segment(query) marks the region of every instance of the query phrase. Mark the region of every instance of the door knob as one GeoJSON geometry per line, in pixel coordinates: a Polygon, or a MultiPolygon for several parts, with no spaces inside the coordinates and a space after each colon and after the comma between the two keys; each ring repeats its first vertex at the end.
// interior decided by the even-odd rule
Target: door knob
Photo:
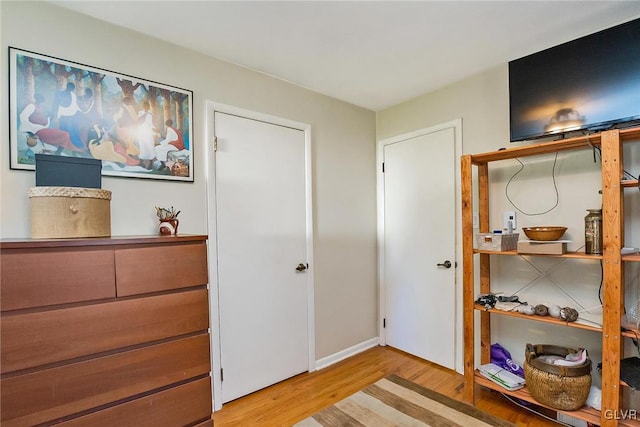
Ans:
{"type": "Polygon", "coordinates": [[[443,263],[439,263],[436,265],[440,267],[451,268],[452,264],[449,260],[445,260],[443,263]]]}
{"type": "Polygon", "coordinates": [[[301,263],[296,267],[296,271],[301,272],[306,270],[308,265],[301,263]]]}

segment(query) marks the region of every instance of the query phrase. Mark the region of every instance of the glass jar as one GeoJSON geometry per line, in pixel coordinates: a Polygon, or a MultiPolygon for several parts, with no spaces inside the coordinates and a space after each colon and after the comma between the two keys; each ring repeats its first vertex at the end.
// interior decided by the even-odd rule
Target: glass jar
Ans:
{"type": "Polygon", "coordinates": [[[603,254],[602,218],[602,209],[588,209],[588,214],[585,218],[585,254],[603,254]]]}

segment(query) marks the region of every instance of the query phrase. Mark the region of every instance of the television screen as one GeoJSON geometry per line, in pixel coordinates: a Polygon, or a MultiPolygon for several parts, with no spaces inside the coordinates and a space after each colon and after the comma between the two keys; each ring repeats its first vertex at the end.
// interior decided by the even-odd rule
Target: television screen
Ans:
{"type": "Polygon", "coordinates": [[[575,131],[600,130],[640,121],[640,18],[557,46],[534,54],[509,62],[510,128],[512,142],[538,138],[575,131]]]}

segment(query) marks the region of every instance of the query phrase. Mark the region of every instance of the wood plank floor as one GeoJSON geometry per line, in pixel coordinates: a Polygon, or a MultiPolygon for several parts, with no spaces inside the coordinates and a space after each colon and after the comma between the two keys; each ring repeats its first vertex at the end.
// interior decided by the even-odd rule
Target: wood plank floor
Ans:
{"type": "MultiPolygon", "coordinates": [[[[455,372],[415,357],[390,347],[377,347],[366,351],[319,371],[299,375],[287,380],[223,405],[222,409],[214,413],[213,418],[215,427],[232,426],[289,426],[383,378],[392,373],[456,399],[462,401],[463,377],[455,372]]],[[[504,398],[500,393],[477,387],[476,407],[520,426],[541,427],[558,425],[517,406],[504,398]]]]}

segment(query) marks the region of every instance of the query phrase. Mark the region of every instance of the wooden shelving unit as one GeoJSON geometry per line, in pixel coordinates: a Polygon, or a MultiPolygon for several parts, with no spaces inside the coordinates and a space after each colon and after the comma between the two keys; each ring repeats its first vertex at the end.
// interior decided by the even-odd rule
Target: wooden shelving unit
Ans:
{"type": "Polygon", "coordinates": [[[525,389],[509,392],[478,374],[475,368],[475,351],[476,311],[480,312],[479,320],[481,364],[489,363],[491,340],[491,316],[500,315],[512,316],[533,321],[539,321],[602,333],[602,411],[597,411],[587,407],[566,413],[573,417],[604,426],[639,425],[637,420],[622,420],[612,415],[621,414],[621,388],[626,386],[620,379],[620,360],[623,356],[623,338],[636,338],[636,331],[621,332],[621,317],[624,312],[624,262],[640,262],[640,254],[622,256],[621,252],[624,242],[624,217],[623,192],[625,188],[638,188],[638,180],[623,179],[623,158],[622,145],[627,142],[640,142],[640,127],[622,130],[610,130],[595,134],[474,155],[461,156],[462,193],[464,346],[465,374],[465,401],[475,404],[475,383],[540,405],[525,389]],[[517,255],[516,251],[500,252],[474,250],[473,207],[474,194],[478,196],[479,232],[489,232],[489,163],[522,157],[541,155],[573,150],[587,149],[592,146],[600,147],[602,163],[603,239],[604,255],[589,255],[579,252],[573,252],[560,255],[526,255],[532,256],[603,260],[603,328],[577,323],[569,323],[550,318],[486,309],[475,304],[476,262],[479,267],[479,293],[491,293],[490,257],[517,255]],[[477,188],[474,189],[473,168],[477,169],[477,188]]]}

